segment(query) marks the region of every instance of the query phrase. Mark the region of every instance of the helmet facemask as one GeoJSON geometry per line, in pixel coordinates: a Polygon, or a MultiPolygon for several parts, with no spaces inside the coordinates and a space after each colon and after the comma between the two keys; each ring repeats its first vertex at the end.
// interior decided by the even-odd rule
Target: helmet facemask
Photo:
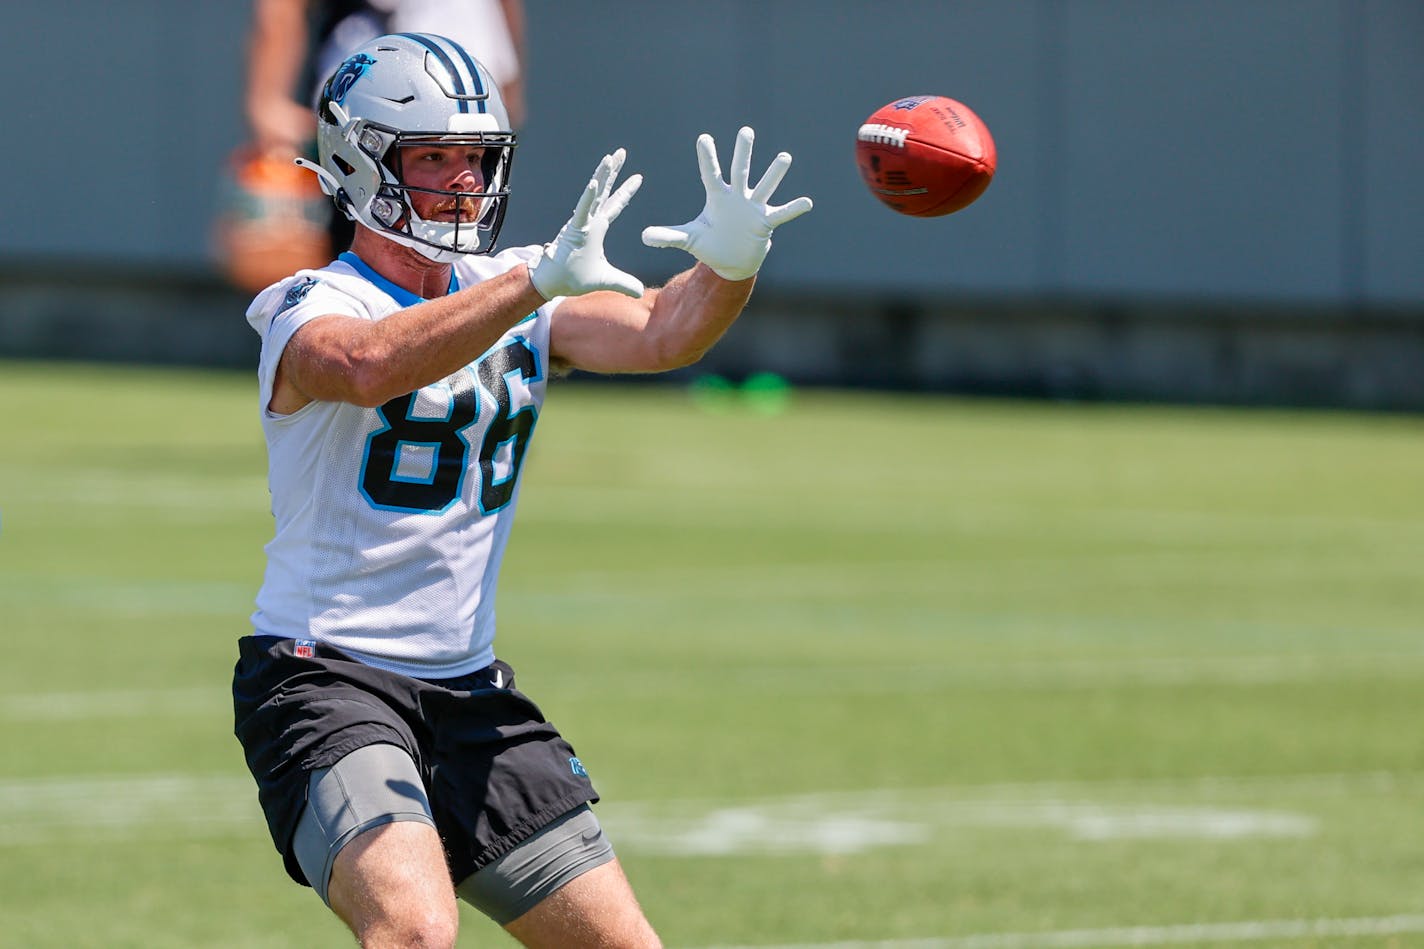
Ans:
{"type": "Polygon", "coordinates": [[[491,250],[505,217],[509,171],[512,161],[513,135],[509,133],[471,133],[467,134],[403,132],[368,127],[363,138],[369,142],[378,135],[390,141],[381,155],[363,149],[379,166],[384,180],[367,205],[368,215],[382,232],[440,262],[450,262],[456,255],[491,250]],[[482,148],[481,177],[483,183],[478,191],[461,191],[421,187],[406,183],[406,153],[428,147],[482,148]],[[419,213],[413,195],[431,195],[437,202],[420,201],[437,214],[450,210],[461,211],[452,219],[425,219],[419,213]]]}

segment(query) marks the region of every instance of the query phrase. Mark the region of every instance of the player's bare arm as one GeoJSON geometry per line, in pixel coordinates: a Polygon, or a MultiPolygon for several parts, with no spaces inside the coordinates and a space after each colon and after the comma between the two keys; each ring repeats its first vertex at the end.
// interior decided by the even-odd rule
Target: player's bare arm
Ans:
{"type": "Polygon", "coordinates": [[[622,299],[599,293],[566,302],[553,314],[551,342],[552,358],[565,365],[600,372],[654,372],[677,368],[697,361],[733,324],[748,300],[758,272],[770,248],[773,229],[811,210],[812,201],[805,196],[776,207],[769,202],[791,163],[791,155],[779,152],[755,187],[749,183],[754,132],[744,126],[736,137],[728,178],[724,181],[713,138],[705,133],[695,143],[700,175],[706,194],[705,206],[696,218],[678,227],[647,227],[642,236],[648,246],[683,249],[699,262],[661,288],[636,299],[622,299]]]}
{"type": "Polygon", "coordinates": [[[716,343],[742,312],[755,284],[755,278],[727,282],[701,263],[671,279],[664,287],[647,290],[639,300],[601,292],[565,301],[553,316],[551,328],[551,360],[559,366],[601,373],[641,373],[665,371],[694,364],[716,343]]]}
{"type": "Polygon", "coordinates": [[[407,308],[377,322],[336,314],[317,318],[302,326],[288,343],[279,362],[270,409],[278,414],[289,414],[311,401],[341,401],[371,408],[446,377],[471,363],[497,342],[506,330],[544,302],[529,280],[527,268],[519,267],[476,286],[407,308]]]}

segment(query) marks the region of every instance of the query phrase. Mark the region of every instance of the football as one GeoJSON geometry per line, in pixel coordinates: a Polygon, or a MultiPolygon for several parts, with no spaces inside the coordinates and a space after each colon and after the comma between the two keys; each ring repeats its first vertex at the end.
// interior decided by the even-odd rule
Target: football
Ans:
{"type": "Polygon", "coordinates": [[[965,105],[948,97],[924,95],[898,99],[877,110],[858,128],[856,158],[861,177],[876,198],[898,213],[919,217],[937,217],[963,209],[979,198],[988,187],[996,170],[997,155],[994,141],[985,123],[965,105]]]}

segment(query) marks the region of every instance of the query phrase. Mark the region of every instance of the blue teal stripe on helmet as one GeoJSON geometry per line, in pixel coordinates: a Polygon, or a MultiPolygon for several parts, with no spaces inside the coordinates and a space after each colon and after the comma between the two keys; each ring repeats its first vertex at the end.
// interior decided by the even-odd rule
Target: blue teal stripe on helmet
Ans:
{"type": "MultiPolygon", "coordinates": [[[[472,77],[476,95],[484,96],[487,92],[483,87],[479,68],[476,62],[462,46],[452,43],[463,59],[472,77]]],[[[486,100],[482,98],[476,102],[481,113],[486,112],[486,100]]]]}
{"type": "MultiPolygon", "coordinates": [[[[396,34],[414,41],[436,56],[453,79],[454,88],[460,112],[469,112],[468,102],[464,79],[449,53],[438,44],[432,41],[431,37],[422,34],[408,33],[396,34]]],[[[478,105],[481,112],[485,111],[484,102],[480,101],[478,105]]],[[[478,86],[478,76],[476,72],[476,84],[478,86]]],[[[465,58],[468,63],[469,58],[467,54],[465,58]]]]}

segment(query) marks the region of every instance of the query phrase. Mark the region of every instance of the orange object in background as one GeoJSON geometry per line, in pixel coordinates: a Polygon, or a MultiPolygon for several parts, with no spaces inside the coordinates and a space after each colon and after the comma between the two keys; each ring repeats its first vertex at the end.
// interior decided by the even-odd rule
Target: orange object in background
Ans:
{"type": "Polygon", "coordinates": [[[232,153],[224,172],[216,225],[215,240],[219,268],[234,285],[253,294],[301,269],[323,266],[333,258],[327,224],[332,210],[331,199],[322,192],[314,174],[297,166],[290,157],[259,153],[247,146],[232,153]]]}

